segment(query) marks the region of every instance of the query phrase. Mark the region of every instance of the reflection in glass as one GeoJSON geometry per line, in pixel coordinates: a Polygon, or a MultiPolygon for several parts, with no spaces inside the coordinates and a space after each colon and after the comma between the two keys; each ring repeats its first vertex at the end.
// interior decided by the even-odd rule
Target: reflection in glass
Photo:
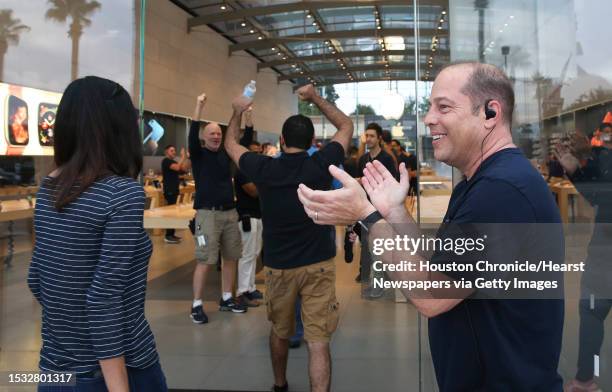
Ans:
{"type": "Polygon", "coordinates": [[[3,74],[4,68],[4,58],[8,50],[9,45],[17,45],[21,34],[30,31],[31,28],[21,23],[21,20],[12,16],[12,10],[8,9],[2,9],[0,12],[0,81],[4,80],[3,74]]]}
{"type": "Polygon", "coordinates": [[[101,4],[95,0],[91,1],[87,0],[49,0],[53,7],[48,9],[45,15],[48,19],[63,23],[70,19],[70,25],[68,34],[72,41],[71,64],[71,80],[77,79],[78,75],[79,51],[79,42],[85,27],[91,25],[90,15],[100,8],[101,4]]]}

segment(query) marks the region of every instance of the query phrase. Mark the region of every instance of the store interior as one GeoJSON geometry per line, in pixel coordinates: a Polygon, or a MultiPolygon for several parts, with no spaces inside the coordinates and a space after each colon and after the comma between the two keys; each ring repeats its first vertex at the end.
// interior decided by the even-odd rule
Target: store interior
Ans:
{"type": "MultiPolygon", "coordinates": [[[[232,114],[231,100],[253,79],[258,84],[253,117],[258,142],[278,147],[283,120],[299,111],[312,117],[317,141],[327,143],[335,129],[318,114],[300,106],[294,90],[310,82],[322,92],[341,91],[339,105],[350,101],[356,147],[367,123],[378,122],[418,158],[419,192],[406,201],[408,212],[421,224],[440,225],[454,185],[462,178],[459,172],[433,158],[432,138],[423,121],[432,84],[441,67],[455,61],[477,61],[497,65],[509,75],[517,95],[512,131],[514,142],[544,177],[557,202],[566,232],[566,258],[585,259],[597,210],[564,175],[550,172],[553,145],[578,133],[595,139],[601,123],[612,122],[612,61],[602,46],[612,8],[608,0],[483,0],[370,0],[362,1],[228,0],[198,0],[64,1],[82,7],[76,11],[45,0],[4,0],[0,6],[0,186],[0,372],[38,370],[40,344],[40,307],[28,289],[26,280],[35,237],[32,222],[39,183],[53,168],[53,122],[63,89],[75,78],[93,74],[115,80],[128,90],[139,113],[144,155],[143,173],[139,176],[147,197],[144,224],[154,244],[148,275],[146,315],[155,336],[163,368],[171,391],[269,391],[272,371],[268,350],[269,327],[264,305],[245,314],[221,313],[217,307],[221,274],[212,274],[207,281],[204,306],[212,321],[205,326],[189,321],[195,243],[188,229],[195,187],[191,173],[183,175],[178,206],[166,206],[161,187],[161,162],[166,144],[185,149],[195,98],[204,90],[209,98],[202,118],[226,126],[232,114]],[[380,107],[371,112],[358,112],[368,93],[380,96],[380,107]],[[163,229],[176,228],[181,244],[164,243],[163,229]],[[25,133],[17,133],[12,125],[19,121],[25,133]]],[[[437,385],[428,342],[427,321],[399,292],[389,291],[376,302],[362,298],[362,287],[354,281],[360,263],[357,243],[353,263],[344,262],[344,226],[336,227],[337,296],[341,306],[339,327],[331,345],[334,391],[436,391],[437,385]]],[[[559,372],[564,379],[572,379],[577,367],[580,276],[566,276],[565,326],[559,372]]],[[[602,390],[612,390],[612,321],[608,317],[597,365],[597,383],[602,390]]],[[[288,375],[293,391],[308,391],[307,350],[304,346],[290,351],[288,375]]],[[[36,390],[0,384],[0,391],[36,390]]],[[[263,274],[257,273],[257,286],[263,288],[263,274]]]]}

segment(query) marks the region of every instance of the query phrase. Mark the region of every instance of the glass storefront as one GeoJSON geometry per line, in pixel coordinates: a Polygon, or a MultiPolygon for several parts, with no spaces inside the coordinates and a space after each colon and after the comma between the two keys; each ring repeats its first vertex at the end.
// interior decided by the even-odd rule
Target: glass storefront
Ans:
{"type": "MultiPolygon", "coordinates": [[[[300,69],[319,74],[318,82],[347,83],[360,74],[379,80],[393,79],[394,73],[368,69],[389,60],[375,53],[346,60],[346,66],[359,68],[348,81],[328,72],[337,65],[332,56],[341,48],[348,52],[363,50],[371,52],[387,41],[346,36],[319,42],[286,38],[299,34],[310,37],[326,22],[331,32],[375,28],[370,6],[355,7],[352,17],[320,4],[321,13],[308,16],[303,10],[284,10],[273,16],[257,15],[236,21],[212,20],[204,32],[192,26],[189,34],[210,43],[217,53],[231,54],[210,66],[211,72],[228,72],[227,84],[197,68],[208,56],[196,53],[202,48],[190,41],[183,53],[179,51],[183,32],[174,19],[195,17],[193,6],[203,15],[215,14],[225,2],[209,1],[3,0],[0,8],[0,214],[25,209],[25,214],[0,219],[0,273],[0,371],[11,369],[5,353],[24,356],[17,361],[25,370],[36,366],[40,337],[39,307],[26,295],[24,267],[31,256],[31,202],[41,178],[52,169],[53,123],[61,93],[72,79],[89,75],[103,76],[119,83],[129,91],[136,106],[141,108],[144,144],[154,139],[155,147],[145,153],[144,177],[158,174],[165,144],[185,147],[196,90],[203,86],[222,97],[252,64],[244,62],[257,58],[257,77],[270,78],[260,94],[272,97],[279,92],[272,87],[299,78],[300,69]],[[263,42],[266,27],[284,46],[246,48],[240,47],[257,34],[263,42]],[[145,4],[156,25],[146,25],[151,41],[140,44],[140,7],[145,4]],[[311,57],[295,64],[282,62],[284,54],[311,57]],[[143,78],[140,72],[141,58],[148,64],[143,78]],[[303,20],[304,26],[294,28],[294,22],[303,20]],[[319,25],[310,25],[313,15],[319,25]]],[[[454,184],[462,178],[460,172],[434,159],[431,132],[424,123],[430,92],[437,72],[450,62],[475,61],[496,65],[505,71],[514,85],[516,101],[512,127],[513,141],[545,178],[558,203],[566,229],[566,254],[576,260],[593,254],[589,242],[602,232],[594,223],[602,219],[612,195],[606,185],[596,184],[598,201],[559,170],[554,145],[571,142],[578,134],[594,147],[608,144],[602,123],[612,122],[612,57],[606,48],[612,4],[609,0],[456,0],[442,1],[406,0],[406,4],[382,4],[381,14],[387,6],[390,28],[415,30],[398,44],[407,52],[389,57],[420,82],[389,82],[389,90],[412,89],[398,92],[411,98],[401,119],[384,121],[381,116],[354,111],[357,136],[370,121],[379,121],[418,158],[418,191],[407,200],[406,207],[420,224],[439,224],[447,208],[454,184]]],[[[559,372],[566,382],[576,376],[578,359],[591,365],[600,390],[612,390],[612,330],[607,315],[610,304],[578,276],[566,276],[565,324],[559,372]]],[[[342,359],[358,361],[362,358],[344,345],[352,338],[368,350],[379,349],[367,341],[369,332],[388,336],[391,343],[385,346],[401,360],[407,374],[389,376],[393,386],[403,382],[403,390],[434,391],[437,387],[428,340],[427,319],[410,310],[392,308],[400,305],[374,301],[346,323],[359,323],[368,311],[376,317],[387,311],[402,321],[372,332],[348,324],[336,347],[342,359]]],[[[153,328],[162,335],[159,353],[169,361],[182,360],[169,341],[177,330],[163,313],[176,305],[165,301],[153,309],[153,328]]],[[[259,142],[277,144],[279,135],[272,98],[262,108],[263,129],[257,129],[259,142]]],[[[171,386],[197,390],[197,382],[177,382],[182,367],[216,363],[193,354],[195,362],[169,365],[171,386]]],[[[291,5],[294,1],[226,2],[249,11],[257,7],[291,5]]],[[[319,139],[328,140],[335,130],[320,117],[313,116],[319,139]]],[[[221,121],[228,118],[229,108],[213,102],[209,120],[221,121]]],[[[260,352],[265,344],[251,336],[237,345],[255,345],[260,352]]],[[[604,267],[599,274],[612,281],[611,267],[604,267]]],[[[179,340],[186,346],[202,342],[181,336],[179,340]]],[[[367,377],[369,369],[365,368],[347,377],[367,377]]],[[[396,73],[397,79],[406,81],[406,73],[396,73]]],[[[233,337],[217,330],[225,340],[233,337]]],[[[206,337],[206,344],[214,344],[214,339],[206,337]]],[[[227,352],[219,348],[219,358],[227,352]]]]}

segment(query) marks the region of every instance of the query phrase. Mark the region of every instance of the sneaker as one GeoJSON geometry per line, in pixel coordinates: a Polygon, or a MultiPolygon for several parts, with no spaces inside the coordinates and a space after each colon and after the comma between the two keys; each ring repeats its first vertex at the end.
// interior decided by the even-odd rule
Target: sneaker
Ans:
{"type": "Polygon", "coordinates": [[[243,305],[243,304],[239,302],[233,297],[225,301],[222,299],[220,299],[219,308],[220,311],[230,311],[236,313],[244,313],[247,311],[247,307],[243,305]]]}
{"type": "Polygon", "coordinates": [[[178,240],[173,237],[168,237],[167,235],[164,239],[164,242],[171,244],[176,244],[180,243],[180,239],[178,240]]]}
{"type": "Polygon", "coordinates": [[[257,307],[261,305],[261,302],[258,300],[249,298],[249,296],[245,293],[239,296],[238,295],[237,301],[245,307],[257,307]]]}
{"type": "Polygon", "coordinates": [[[563,391],[566,392],[603,392],[593,380],[583,382],[573,379],[565,385],[563,391]]]}
{"type": "Polygon", "coordinates": [[[288,383],[285,383],[285,385],[280,387],[274,384],[271,390],[273,392],[288,392],[288,383]]]}
{"type": "Polygon", "coordinates": [[[245,296],[251,300],[263,300],[263,295],[260,291],[256,289],[256,290],[249,292],[244,293],[245,296]]]}
{"type": "Polygon", "coordinates": [[[203,308],[200,304],[199,306],[193,307],[192,308],[190,317],[194,323],[199,324],[203,324],[208,323],[208,318],[206,314],[204,313],[203,308]]]}

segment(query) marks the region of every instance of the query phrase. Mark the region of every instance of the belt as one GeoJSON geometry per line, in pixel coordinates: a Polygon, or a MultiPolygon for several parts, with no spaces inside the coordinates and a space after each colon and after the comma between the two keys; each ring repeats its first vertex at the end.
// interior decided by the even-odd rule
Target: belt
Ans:
{"type": "Polygon", "coordinates": [[[225,211],[230,210],[235,208],[235,205],[233,204],[226,204],[228,205],[212,206],[206,206],[202,207],[203,210],[220,211],[225,211]]]}

